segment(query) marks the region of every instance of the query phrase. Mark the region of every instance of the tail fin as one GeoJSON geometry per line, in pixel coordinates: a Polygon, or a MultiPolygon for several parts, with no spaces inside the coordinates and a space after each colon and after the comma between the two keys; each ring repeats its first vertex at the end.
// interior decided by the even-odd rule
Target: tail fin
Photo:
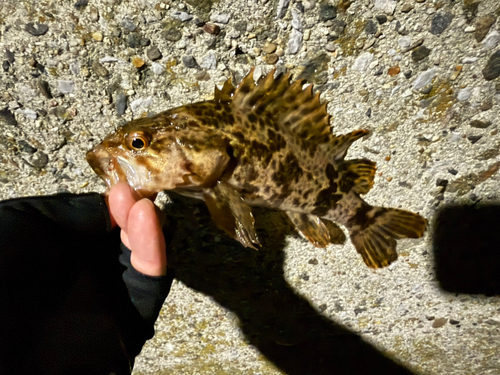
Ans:
{"type": "Polygon", "coordinates": [[[387,266],[397,259],[396,244],[396,239],[407,238],[419,238],[423,236],[427,226],[427,220],[418,214],[403,210],[388,208],[365,206],[356,214],[350,227],[350,238],[358,253],[360,253],[367,266],[371,268],[381,268],[387,266]]]}

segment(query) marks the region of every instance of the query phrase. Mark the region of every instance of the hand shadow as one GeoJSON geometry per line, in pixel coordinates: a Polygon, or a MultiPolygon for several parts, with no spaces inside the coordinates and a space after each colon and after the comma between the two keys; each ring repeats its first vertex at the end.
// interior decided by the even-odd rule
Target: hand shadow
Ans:
{"type": "Polygon", "coordinates": [[[493,295],[500,294],[500,204],[454,205],[445,206],[439,210],[434,223],[433,248],[436,261],[436,275],[442,289],[454,293],[463,293],[493,295]]]}
{"type": "Polygon", "coordinates": [[[203,202],[173,194],[169,194],[173,202],[164,208],[169,222],[166,235],[171,239],[168,252],[169,265],[175,269],[177,279],[189,287],[212,297],[221,305],[230,310],[238,316],[241,328],[248,341],[279,368],[288,374],[413,374],[409,370],[385,356],[371,345],[363,341],[361,337],[342,326],[320,315],[304,298],[296,294],[284,278],[283,269],[285,235],[294,232],[282,213],[263,209],[253,209],[259,238],[263,246],[257,251],[243,247],[216,228],[203,202]]]}

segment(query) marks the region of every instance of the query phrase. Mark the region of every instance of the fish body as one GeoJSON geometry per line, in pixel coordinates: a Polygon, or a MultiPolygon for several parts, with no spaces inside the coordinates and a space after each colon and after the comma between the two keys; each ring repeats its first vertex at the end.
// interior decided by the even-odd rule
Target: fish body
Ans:
{"type": "Polygon", "coordinates": [[[254,83],[253,69],[236,88],[228,80],[220,91],[216,87],[214,100],[185,105],[163,112],[153,117],[133,120],[104,139],[102,143],[87,153],[87,159],[92,167],[106,182],[109,188],[119,181],[127,181],[132,188],[149,193],[171,190],[204,200],[216,224],[245,246],[252,247],[259,244],[250,206],[266,206],[284,211],[300,233],[316,246],[324,247],[331,241],[325,221],[337,222],[348,228],[352,242],[369,268],[385,267],[397,258],[396,239],[421,237],[426,229],[427,221],[418,214],[403,210],[370,206],[359,195],[367,193],[373,185],[376,168],[375,163],[366,159],[345,160],[347,150],[353,142],[369,133],[365,130],[359,130],[340,136],[332,135],[330,127],[330,117],[326,110],[326,103],[320,104],[319,94],[313,95],[311,85],[303,90],[304,80],[291,83],[289,73],[274,78],[274,71],[254,83]]]}

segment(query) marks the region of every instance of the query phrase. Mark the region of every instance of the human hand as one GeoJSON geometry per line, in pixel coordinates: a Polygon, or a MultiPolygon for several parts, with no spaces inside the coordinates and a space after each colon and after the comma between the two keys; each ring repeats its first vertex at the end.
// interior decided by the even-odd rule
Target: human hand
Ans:
{"type": "Polygon", "coordinates": [[[160,223],[159,215],[153,202],[155,196],[148,198],[142,198],[125,183],[117,183],[110,191],[107,200],[108,208],[113,226],[117,224],[121,229],[121,239],[124,245],[131,250],[131,263],[135,270],[149,276],[159,276],[166,275],[166,265],[167,265],[165,240],[160,223]]]}

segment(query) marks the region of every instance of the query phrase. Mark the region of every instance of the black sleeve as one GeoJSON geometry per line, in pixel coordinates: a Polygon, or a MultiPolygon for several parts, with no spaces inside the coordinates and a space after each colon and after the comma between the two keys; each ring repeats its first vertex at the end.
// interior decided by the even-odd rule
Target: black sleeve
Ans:
{"type": "Polygon", "coordinates": [[[125,245],[121,244],[122,253],[120,256],[120,263],[126,267],[123,278],[128,290],[130,298],[135,307],[143,319],[151,324],[155,322],[161,309],[162,305],[169,293],[173,278],[173,272],[169,269],[166,276],[150,276],[140,273],[132,266],[130,258],[132,253],[125,245]]]}
{"type": "Polygon", "coordinates": [[[130,263],[129,249],[120,249],[119,229],[112,230],[109,214],[103,197],[98,194],[60,194],[54,196],[23,198],[0,202],[0,302],[0,347],[9,349],[0,351],[0,373],[7,373],[12,370],[39,368],[47,370],[59,366],[71,374],[71,365],[78,369],[88,368],[88,374],[96,369],[119,373],[128,373],[130,364],[141,349],[144,342],[154,335],[154,321],[170,288],[172,277],[150,278],[134,270],[130,263]],[[108,364],[121,363],[122,367],[108,364]]]}
{"type": "Polygon", "coordinates": [[[2,220],[2,224],[9,223],[14,220],[16,225],[9,227],[9,232],[5,226],[0,227],[2,238],[8,237],[11,230],[15,234],[25,232],[21,222],[28,224],[40,220],[52,222],[53,226],[58,229],[64,228],[81,232],[100,232],[102,233],[111,231],[111,223],[104,197],[98,194],[91,193],[82,195],[66,194],[60,194],[51,196],[19,198],[0,202],[0,220],[2,220]]]}

